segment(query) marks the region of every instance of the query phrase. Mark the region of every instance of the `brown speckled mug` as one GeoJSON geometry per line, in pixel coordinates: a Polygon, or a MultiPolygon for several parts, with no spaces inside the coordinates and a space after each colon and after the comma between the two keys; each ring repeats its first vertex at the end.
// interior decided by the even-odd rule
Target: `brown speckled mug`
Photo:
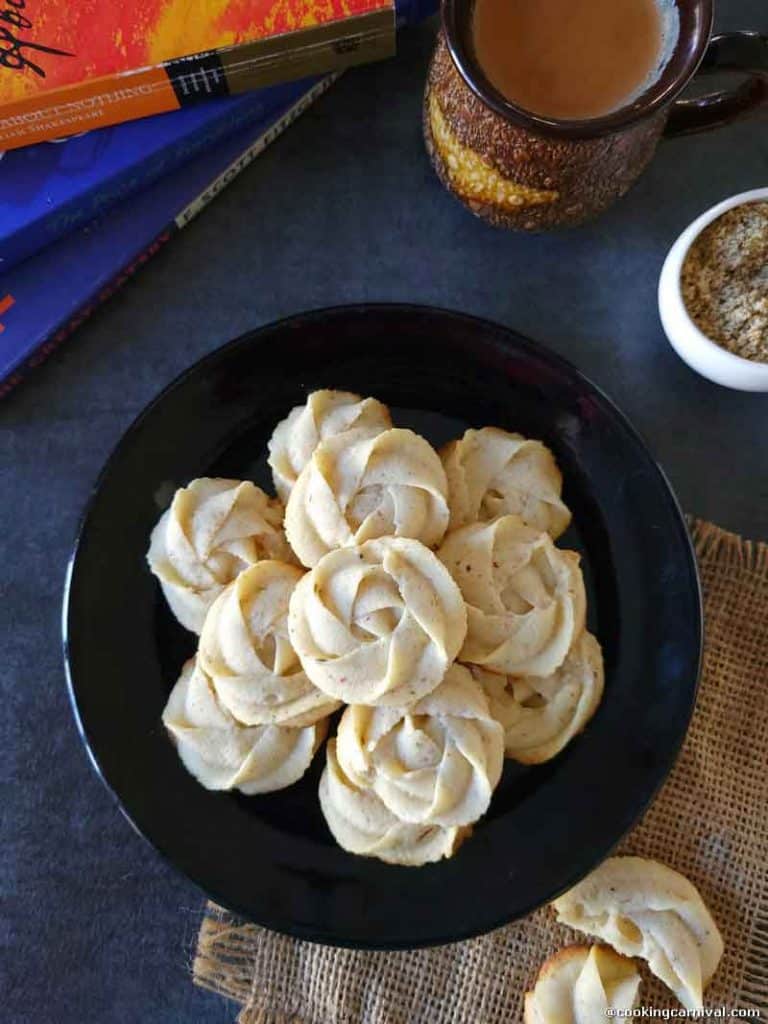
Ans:
{"type": "Polygon", "coordinates": [[[577,224],[599,214],[626,192],[650,162],[660,138],[705,130],[728,122],[768,103],[768,37],[755,32],[740,32],[711,37],[714,0],[673,0],[676,20],[676,36],[661,73],[645,91],[624,106],[605,115],[582,121],[553,119],[531,114],[507,100],[487,79],[472,50],[472,21],[474,0],[443,0],[442,27],[430,66],[424,102],[424,137],[434,167],[443,184],[476,214],[503,228],[538,230],[577,224]],[[696,72],[737,71],[744,74],[737,88],[692,99],[677,98],[696,72]]]}

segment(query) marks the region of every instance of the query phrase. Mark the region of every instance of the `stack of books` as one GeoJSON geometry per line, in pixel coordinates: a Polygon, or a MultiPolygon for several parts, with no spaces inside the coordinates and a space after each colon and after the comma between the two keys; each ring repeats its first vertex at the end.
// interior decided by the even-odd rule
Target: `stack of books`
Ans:
{"type": "Polygon", "coordinates": [[[394,53],[395,27],[411,24],[435,12],[436,0],[375,0],[135,0],[130,4],[104,0],[98,5],[69,5],[57,0],[0,0],[0,305],[0,398],[9,392],[111,294],[185,225],[330,86],[344,68],[394,53]]]}

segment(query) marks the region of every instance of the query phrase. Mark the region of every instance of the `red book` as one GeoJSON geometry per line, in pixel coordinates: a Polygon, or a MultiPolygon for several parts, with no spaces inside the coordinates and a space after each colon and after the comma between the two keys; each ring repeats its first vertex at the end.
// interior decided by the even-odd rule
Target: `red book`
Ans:
{"type": "Polygon", "coordinates": [[[76,0],[0,0],[0,151],[174,109],[211,96],[221,96],[389,56],[394,52],[394,0],[76,0]]]}

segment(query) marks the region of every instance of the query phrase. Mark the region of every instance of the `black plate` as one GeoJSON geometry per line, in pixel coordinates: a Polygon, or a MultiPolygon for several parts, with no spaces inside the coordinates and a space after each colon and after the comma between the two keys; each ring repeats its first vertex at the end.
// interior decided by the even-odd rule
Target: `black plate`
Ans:
{"type": "Polygon", "coordinates": [[[218,902],[272,929],[327,943],[373,947],[413,947],[473,936],[525,914],[570,886],[600,862],[642,813],[673,765],[694,705],[701,653],[701,609],[696,567],[684,521],[666,479],[636,433],[606,397],[566,362],[500,325],[420,306],[351,306],[308,313],[257,330],[216,351],[175,380],[130,428],[103,471],[84,518],[71,564],[65,601],[65,649],[73,707],[92,761],[133,824],[155,847],[218,902]],[[560,542],[582,551],[588,585],[590,624],[605,648],[607,680],[604,702],[587,730],[551,763],[529,769],[509,763],[488,815],[453,859],[423,868],[401,868],[349,855],[335,845],[322,819],[316,792],[322,755],[299,785],[261,798],[209,793],[185,772],[160,723],[161,711],[183,661],[193,651],[193,638],[173,621],[144,562],[150,530],[175,488],[200,475],[249,477],[270,488],[264,449],[275,423],[319,386],[374,394],[392,407],[396,423],[419,430],[437,445],[470,426],[496,425],[544,440],[555,451],[565,478],[564,496],[577,524],[560,542]]]}

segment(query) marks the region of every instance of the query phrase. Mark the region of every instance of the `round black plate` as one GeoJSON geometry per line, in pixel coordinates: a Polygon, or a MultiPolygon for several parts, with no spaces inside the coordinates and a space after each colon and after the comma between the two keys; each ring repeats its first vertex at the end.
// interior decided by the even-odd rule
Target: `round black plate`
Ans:
{"type": "Polygon", "coordinates": [[[643,812],[675,760],[694,705],[701,653],[701,613],[697,572],[683,517],[661,471],[633,429],[610,402],[568,363],[501,326],[453,313],[414,306],[368,305],[311,312],[262,328],[221,348],[183,374],[135,422],[109,460],[87,509],[72,560],[65,601],[65,653],[74,710],[92,761],[133,824],[151,843],[216,901],[267,927],[325,943],[374,947],[413,947],[473,936],[525,914],[569,887],[600,862],[643,812]],[[323,755],[300,783],[279,793],[251,798],[205,791],[183,768],[161,725],[160,714],[182,663],[193,652],[193,638],[173,621],[144,562],[150,530],[175,488],[200,475],[247,477],[270,489],[264,449],[274,425],[310,391],[324,386],[374,395],[391,406],[396,423],[419,430],[437,446],[470,426],[492,424],[544,440],[555,452],[565,478],[564,496],[576,523],[560,543],[582,551],[590,599],[590,626],[604,645],[607,679],[604,702],[586,731],[551,763],[530,769],[508,763],[489,813],[453,859],[421,868],[401,868],[349,855],[336,846],[325,826],[316,794],[323,755]]]}

